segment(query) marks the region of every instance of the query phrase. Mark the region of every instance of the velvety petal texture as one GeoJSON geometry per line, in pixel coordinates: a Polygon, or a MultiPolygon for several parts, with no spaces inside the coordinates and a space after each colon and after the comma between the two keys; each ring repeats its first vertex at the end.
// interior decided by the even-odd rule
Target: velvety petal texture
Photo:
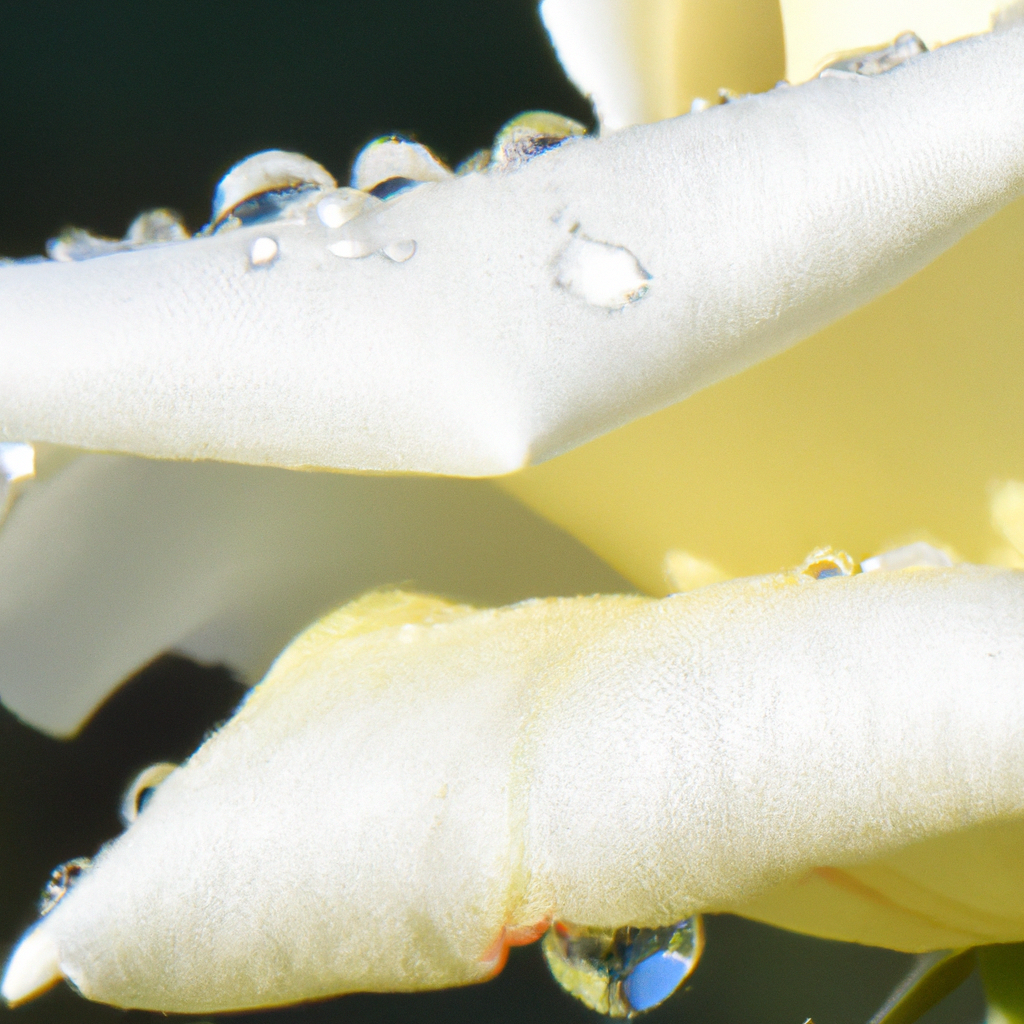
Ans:
{"type": "Polygon", "coordinates": [[[965,565],[816,579],[802,573],[727,582],[661,601],[629,596],[539,600],[489,612],[410,594],[374,594],[324,619],[292,643],[234,718],[158,788],[138,818],[16,950],[2,985],[5,998],[17,1002],[64,974],[88,997],[124,1006],[199,1013],[281,1003],[355,990],[411,990],[480,981],[496,970],[506,929],[556,919],[597,926],[665,925],[702,910],[771,906],[774,917],[808,931],[918,949],[966,934],[1024,940],[1024,906],[1010,898],[995,916],[984,892],[1020,890],[1024,866],[1019,844],[1005,842],[986,883],[958,888],[973,860],[914,861],[914,844],[945,843],[959,856],[972,833],[1024,815],[1024,573],[965,565]],[[921,912],[934,927],[911,936],[880,916],[847,932],[815,881],[886,891],[876,862],[899,852],[903,874],[935,892],[921,912]]]}
{"type": "Polygon", "coordinates": [[[572,139],[519,166],[421,185],[337,228],[300,218],[68,264],[15,265],[1,268],[0,433],[11,440],[45,440],[159,456],[310,466],[478,475],[500,474],[559,453],[644,413],[652,412],[788,346],[903,280],[1018,194],[1024,184],[1024,31],[1013,28],[928,53],[883,75],[822,79],[601,139],[572,139]]]}

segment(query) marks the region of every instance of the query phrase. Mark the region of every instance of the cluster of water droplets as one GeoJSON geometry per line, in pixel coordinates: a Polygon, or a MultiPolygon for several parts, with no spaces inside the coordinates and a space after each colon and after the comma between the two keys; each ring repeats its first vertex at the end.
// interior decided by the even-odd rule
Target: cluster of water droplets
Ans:
{"type": "Polygon", "coordinates": [[[114,239],[96,235],[84,229],[72,227],[66,228],[57,236],[47,241],[46,252],[49,259],[61,262],[78,262],[118,252],[130,251],[145,247],[184,241],[190,237],[180,217],[174,212],[164,207],[143,212],[132,222],[122,239],[114,239]]]}
{"type": "Polygon", "coordinates": [[[695,916],[670,926],[654,929],[631,927],[601,929],[576,926],[563,922],[555,922],[543,939],[542,950],[553,976],[565,990],[599,1013],[618,1018],[629,1017],[659,1005],[676,991],[697,966],[704,944],[701,917],[695,916]]]}

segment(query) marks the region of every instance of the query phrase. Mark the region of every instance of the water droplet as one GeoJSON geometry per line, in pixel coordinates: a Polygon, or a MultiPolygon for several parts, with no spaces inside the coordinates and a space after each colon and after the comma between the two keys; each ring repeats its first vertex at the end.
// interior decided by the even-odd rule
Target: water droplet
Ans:
{"type": "Polygon", "coordinates": [[[536,156],[560,145],[569,138],[586,135],[586,127],[573,119],[545,111],[528,111],[510,120],[501,128],[494,141],[491,159],[495,165],[508,168],[520,166],[536,156]]]}
{"type": "Polygon", "coordinates": [[[373,197],[360,190],[346,187],[342,187],[321,199],[317,205],[317,213],[322,223],[329,228],[337,228],[358,216],[370,206],[375,205],[373,197]]]}
{"type": "Polygon", "coordinates": [[[927,46],[915,33],[909,32],[901,35],[890,45],[874,51],[852,55],[831,63],[819,72],[818,78],[860,76],[871,76],[884,73],[912,58],[927,52],[927,46]]]}
{"type": "Polygon", "coordinates": [[[46,255],[52,260],[62,262],[75,262],[94,258],[116,252],[125,250],[125,244],[120,240],[95,235],[84,229],[69,227],[60,232],[57,236],[48,240],[45,244],[46,255]]]}
{"type": "Polygon", "coordinates": [[[363,258],[372,254],[378,250],[376,246],[358,237],[341,239],[328,245],[328,251],[337,256],[348,259],[363,258]]]}
{"type": "Polygon", "coordinates": [[[416,242],[413,240],[399,240],[385,245],[381,251],[386,257],[394,262],[404,262],[412,258],[416,251],[416,242]]]}
{"type": "Polygon", "coordinates": [[[857,562],[848,554],[843,551],[835,551],[830,547],[822,547],[811,552],[796,572],[818,580],[822,580],[840,576],[849,576],[859,573],[861,569],[857,562]]]}
{"type": "Polygon", "coordinates": [[[479,150],[461,163],[455,168],[455,175],[460,176],[466,174],[486,171],[490,164],[492,155],[491,150],[487,149],[479,150]]]}
{"type": "Polygon", "coordinates": [[[581,927],[557,921],[543,938],[542,949],[552,974],[563,988],[593,1010],[614,1017],[629,1017],[659,1005],[673,993],[695,968],[703,948],[703,930],[700,916],[695,916],[671,926],[655,929],[628,927],[612,930],[581,927]]]}
{"type": "Polygon", "coordinates": [[[353,166],[350,183],[353,188],[376,194],[378,187],[391,182],[379,198],[386,198],[419,183],[445,180],[452,176],[452,172],[425,146],[397,136],[384,136],[371,142],[359,153],[353,166]]]}
{"type": "Polygon", "coordinates": [[[706,98],[698,96],[692,100],[690,108],[690,113],[699,113],[708,109],[713,105],[706,98]]]}
{"type": "Polygon", "coordinates": [[[861,564],[862,572],[885,571],[896,571],[907,568],[940,567],[951,567],[953,563],[950,557],[942,550],[926,542],[915,542],[888,551],[864,560],[861,564]]]}
{"type": "Polygon", "coordinates": [[[279,246],[276,240],[268,236],[262,236],[255,239],[251,244],[249,254],[250,262],[253,267],[261,267],[268,266],[275,261],[279,253],[279,246]]]}
{"type": "Polygon", "coordinates": [[[120,813],[123,823],[127,826],[134,822],[160,784],[178,767],[174,764],[162,762],[151,765],[138,774],[126,790],[121,803],[120,813]]]}
{"type": "Polygon", "coordinates": [[[158,208],[141,213],[130,225],[124,237],[124,242],[134,247],[183,241],[188,240],[190,236],[180,216],[173,211],[166,208],[158,208]]]}
{"type": "Polygon", "coordinates": [[[204,233],[288,217],[303,218],[322,192],[335,189],[338,185],[332,175],[318,163],[301,154],[277,150],[267,150],[253,155],[233,166],[217,186],[213,201],[211,222],[204,233]]]}
{"type": "Polygon", "coordinates": [[[51,912],[88,870],[91,866],[90,858],[75,858],[55,868],[40,895],[39,906],[39,912],[42,917],[51,912]]]}
{"type": "Polygon", "coordinates": [[[651,277],[629,250],[623,247],[593,240],[576,232],[558,259],[556,270],[556,284],[591,305],[612,309],[620,309],[640,299],[646,294],[651,277]]]}

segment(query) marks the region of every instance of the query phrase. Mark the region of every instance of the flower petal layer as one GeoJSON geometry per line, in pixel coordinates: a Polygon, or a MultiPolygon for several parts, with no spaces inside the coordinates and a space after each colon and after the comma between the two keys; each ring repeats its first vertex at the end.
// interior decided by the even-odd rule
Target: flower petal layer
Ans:
{"type": "Polygon", "coordinates": [[[422,185],[337,230],[317,223],[280,222],[76,263],[0,267],[0,435],[159,456],[464,475],[499,474],[554,455],[642,414],[655,411],[794,343],[908,277],[1024,188],[1024,30],[1014,29],[943,48],[874,78],[820,80],[601,139],[572,139],[517,169],[422,185]],[[583,261],[601,275],[623,266],[648,285],[623,292],[623,309],[587,302],[594,288],[560,286],[559,262],[573,243],[607,247],[609,259],[583,261]],[[277,248],[270,264],[252,265],[252,245],[270,234],[277,248]],[[401,251],[408,259],[339,259],[327,246],[346,252],[401,251]],[[611,260],[610,250],[625,250],[631,259],[611,260]]]}
{"type": "MultiPolygon", "coordinates": [[[[38,925],[29,941],[57,950],[60,969],[86,996],[124,1006],[199,1013],[281,1003],[358,990],[411,990],[482,981],[492,968],[485,956],[503,930],[557,918],[591,926],[664,925],[699,911],[748,905],[818,869],[848,870],[900,855],[913,876],[911,846],[1024,816],[1024,572],[975,567],[871,573],[816,581],[803,574],[734,581],[661,600],[619,597],[538,600],[489,612],[409,594],[372,595],[324,619],[292,643],[232,721],[162,783],[122,838],[104,848],[90,871],[38,925]]],[[[983,933],[992,917],[966,899],[954,911],[937,898],[926,912],[946,929],[983,933]]],[[[990,878],[990,889],[1020,892],[1024,866],[1018,843],[990,878]]],[[[1003,905],[1000,937],[1024,940],[1024,908],[1015,897],[1003,905]]],[[[878,918],[859,940],[897,946],[907,935],[878,918]]],[[[804,914],[807,931],[822,922],[804,914]]]]}
{"type": "Polygon", "coordinates": [[[191,464],[87,453],[52,471],[53,452],[40,459],[42,477],[25,489],[0,532],[0,695],[6,707],[37,728],[60,735],[70,735],[120,682],[157,655],[172,649],[206,662],[226,664],[254,683],[293,635],[329,608],[369,588],[409,581],[492,604],[538,593],[573,593],[622,588],[624,582],[575,542],[482,482],[399,479],[304,473],[212,463],[191,464]]]}

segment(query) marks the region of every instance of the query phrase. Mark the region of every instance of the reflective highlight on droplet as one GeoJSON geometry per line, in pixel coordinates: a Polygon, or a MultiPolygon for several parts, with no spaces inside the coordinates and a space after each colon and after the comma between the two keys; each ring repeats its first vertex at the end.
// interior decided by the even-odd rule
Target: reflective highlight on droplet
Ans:
{"type": "Polygon", "coordinates": [[[337,184],[332,175],[318,163],[301,154],[277,150],[268,150],[253,155],[233,166],[219,183],[214,194],[211,223],[204,229],[205,233],[281,219],[302,219],[324,191],[336,189],[337,184]]]}
{"type": "Polygon", "coordinates": [[[0,442],[0,525],[4,521],[19,491],[19,484],[34,477],[35,473],[35,450],[32,444],[16,442],[0,442]]]}
{"type": "Polygon", "coordinates": [[[91,865],[91,859],[82,857],[74,859],[60,865],[54,869],[40,896],[39,905],[39,914],[44,916],[52,911],[89,869],[91,865]]]}
{"type": "Polygon", "coordinates": [[[453,176],[451,170],[434,155],[427,147],[392,134],[373,140],[359,153],[353,166],[350,183],[353,188],[372,193],[382,199],[407,189],[418,183],[445,180],[453,176]],[[378,194],[378,189],[382,189],[383,194],[378,194]]]}
{"type": "Polygon", "coordinates": [[[886,72],[912,58],[927,52],[927,46],[914,32],[908,32],[899,36],[891,45],[875,51],[850,56],[831,63],[820,72],[818,77],[872,76],[886,72]]]}
{"type": "Polygon", "coordinates": [[[545,111],[528,111],[508,121],[496,135],[492,149],[491,160],[495,166],[512,167],[520,166],[536,156],[560,145],[569,138],[586,135],[586,127],[573,119],[545,111]]]}
{"type": "Polygon", "coordinates": [[[651,276],[641,265],[633,253],[624,247],[590,239],[576,232],[557,260],[555,281],[557,285],[588,304],[609,309],[620,309],[642,298],[647,292],[651,276]]]}
{"type": "Polygon", "coordinates": [[[261,236],[252,241],[250,248],[249,257],[251,265],[255,268],[268,266],[276,260],[279,253],[279,246],[276,240],[268,236],[261,236]]]}
{"type": "Polygon", "coordinates": [[[162,762],[151,765],[138,774],[125,791],[120,808],[120,815],[123,823],[127,826],[135,821],[159,786],[178,766],[172,763],[162,762]]]}
{"type": "Polygon", "coordinates": [[[62,262],[76,262],[120,252],[130,251],[149,246],[185,241],[190,237],[179,215],[165,208],[159,208],[142,213],[133,221],[122,239],[114,239],[96,235],[84,229],[72,227],[66,228],[56,237],[48,240],[45,247],[47,255],[51,260],[62,262]]]}
{"type": "Polygon", "coordinates": [[[701,917],[695,916],[671,926],[655,929],[625,927],[615,930],[588,928],[557,921],[543,938],[542,949],[552,974],[563,988],[592,1009],[612,1017],[629,1017],[657,1006],[675,992],[696,966],[704,945],[701,917]]]}

